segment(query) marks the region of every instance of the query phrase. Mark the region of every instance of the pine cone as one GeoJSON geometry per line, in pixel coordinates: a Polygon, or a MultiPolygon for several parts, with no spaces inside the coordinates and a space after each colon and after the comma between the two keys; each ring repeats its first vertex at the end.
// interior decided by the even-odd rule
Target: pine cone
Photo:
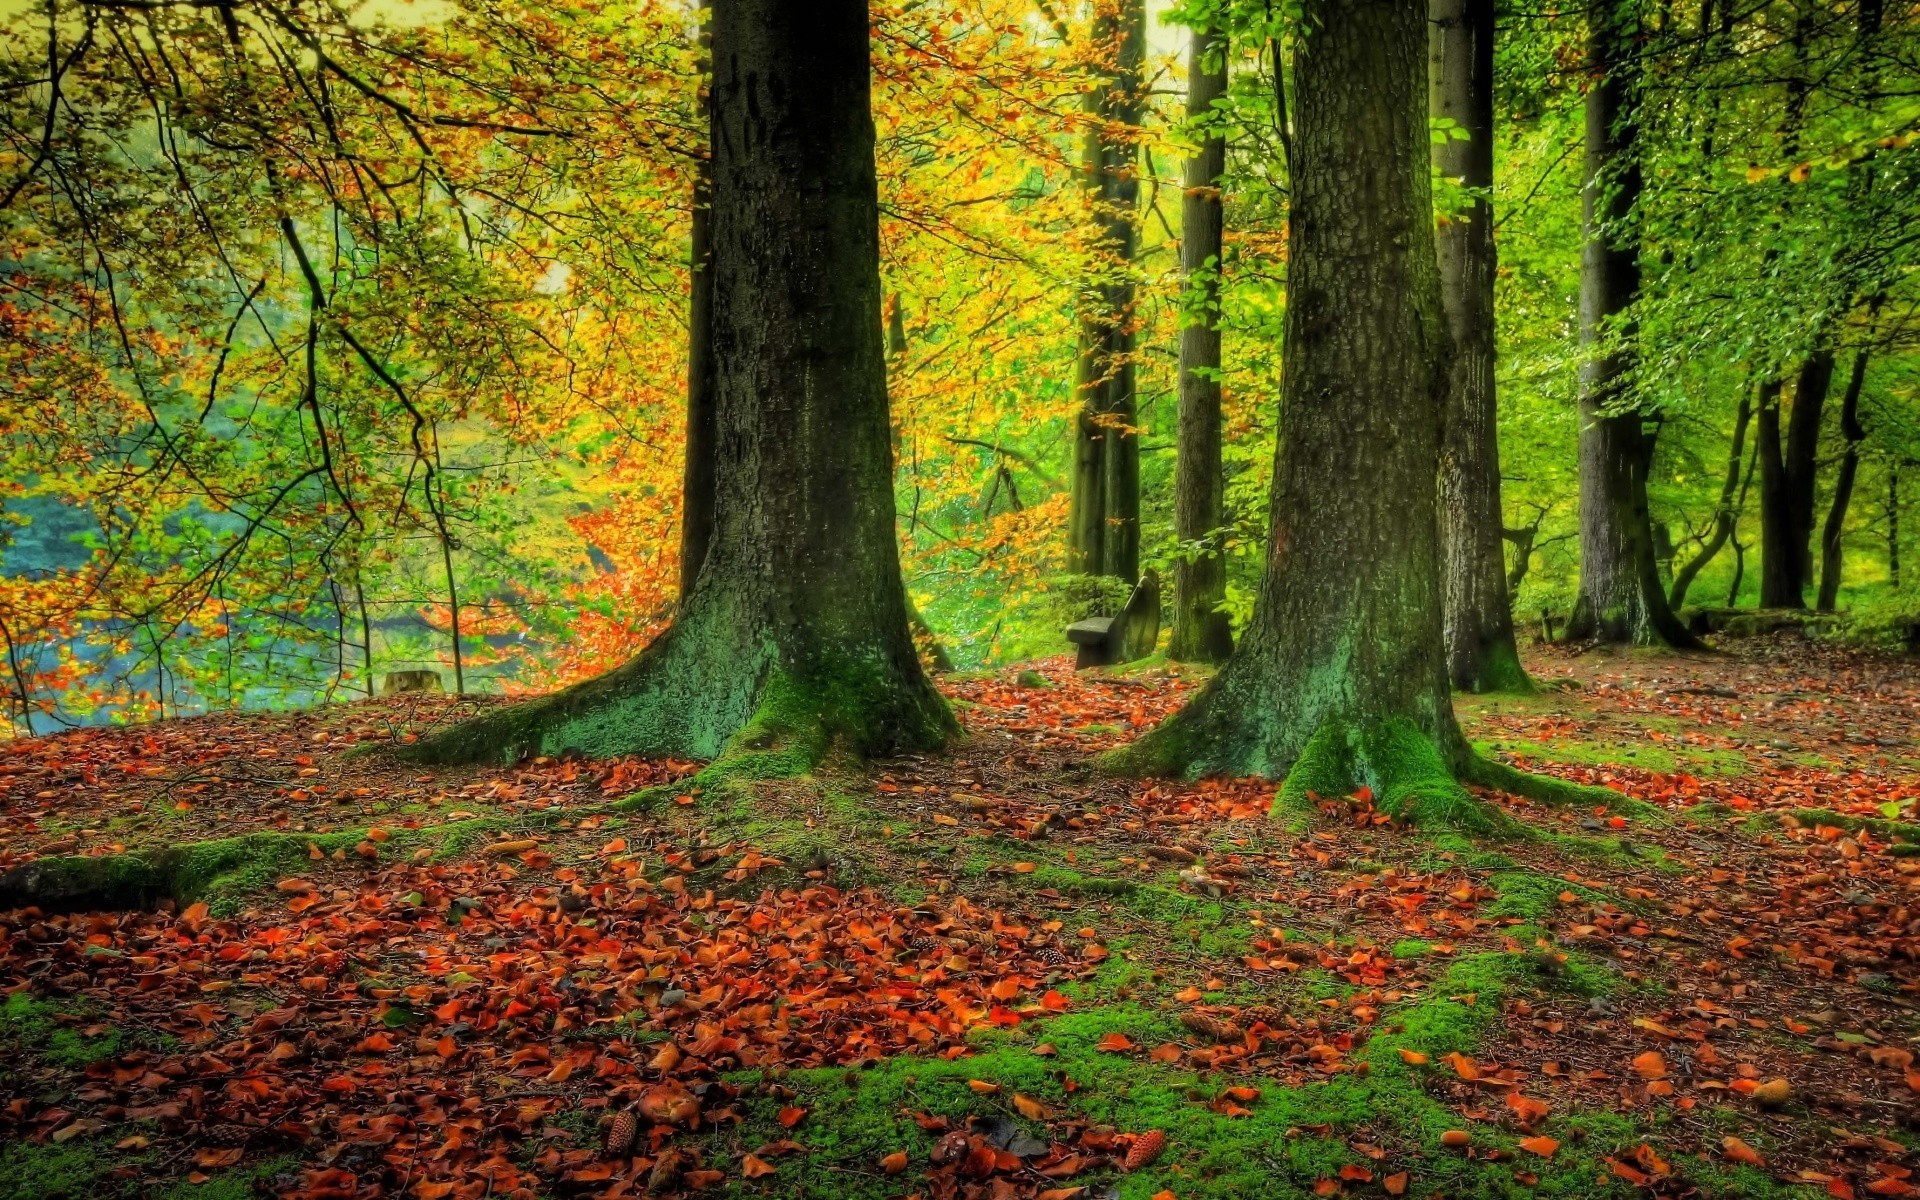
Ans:
{"type": "Polygon", "coordinates": [[[639,1128],[637,1119],[632,1112],[623,1111],[616,1114],[608,1128],[605,1145],[605,1155],[609,1158],[623,1158],[629,1156],[637,1138],[639,1128]]]}
{"type": "Polygon", "coordinates": [[[1067,959],[1057,945],[1050,944],[1039,951],[1038,956],[1039,960],[1050,967],[1061,967],[1066,965],[1067,959]]]}
{"type": "Polygon", "coordinates": [[[1130,1172],[1143,1168],[1155,1161],[1164,1150],[1167,1144],[1167,1137],[1161,1131],[1150,1131],[1135,1138],[1124,1159],[1124,1168],[1130,1172]]]}
{"type": "Polygon", "coordinates": [[[1185,1027],[1196,1034],[1214,1041],[1226,1041],[1240,1037],[1240,1032],[1235,1026],[1203,1013],[1194,1010],[1181,1014],[1180,1021],[1185,1027]]]}
{"type": "Polygon", "coordinates": [[[1262,1004],[1244,1008],[1240,1014],[1249,1025],[1264,1024],[1273,1029],[1281,1028],[1285,1015],[1275,1006],[1262,1004]]]}

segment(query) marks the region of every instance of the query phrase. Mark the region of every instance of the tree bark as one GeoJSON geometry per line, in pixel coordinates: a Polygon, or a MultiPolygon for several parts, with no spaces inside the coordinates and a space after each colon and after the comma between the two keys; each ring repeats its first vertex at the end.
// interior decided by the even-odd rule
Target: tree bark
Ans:
{"type": "Polygon", "coordinates": [[[1499,457],[1496,420],[1494,291],[1496,260],[1490,193],[1493,181],[1493,0],[1432,0],[1430,11],[1430,109],[1433,116],[1452,119],[1468,137],[1452,138],[1433,146],[1434,167],[1476,193],[1468,210],[1442,221],[1436,235],[1442,298],[1452,345],[1439,476],[1445,638],[1450,679],[1455,687],[1472,692],[1526,690],[1530,684],[1518,658],[1503,556],[1499,457]]]}
{"type": "Polygon", "coordinates": [[[1842,578],[1844,528],[1858,472],[1861,445],[1867,435],[1859,419],[1859,405],[1869,354],[1865,349],[1855,353],[1842,400],[1841,425],[1846,447],[1836,475],[1833,495],[1822,533],[1821,573],[1817,602],[1818,612],[1833,612],[1842,578]]]}
{"type": "MultiPolygon", "coordinates": [[[[1223,241],[1223,205],[1219,187],[1227,153],[1224,132],[1213,124],[1195,129],[1196,147],[1185,168],[1180,261],[1187,291],[1180,347],[1178,439],[1174,523],[1183,551],[1174,568],[1175,598],[1169,657],[1184,661],[1223,662],[1233,649],[1229,617],[1219,610],[1225,598],[1225,565],[1220,546],[1223,521],[1221,338],[1219,326],[1219,278],[1223,241]]],[[[1227,90],[1227,42],[1217,24],[1221,13],[1214,9],[1193,28],[1189,59],[1188,121],[1193,124],[1209,117],[1227,90]]]]}
{"type": "Polygon", "coordinates": [[[1449,347],[1434,246],[1426,87],[1426,0],[1305,0],[1296,65],[1299,101],[1292,148],[1291,239],[1282,382],[1266,569],[1251,622],[1234,657],[1186,708],[1116,757],[1114,766],[1142,773],[1286,776],[1279,803],[1294,808],[1369,787],[1381,809],[1403,820],[1485,826],[1499,822],[1460,787],[1455,773],[1524,786],[1525,776],[1474,759],[1453,717],[1443,638],[1436,479],[1449,347]]]}
{"type": "MultiPolygon", "coordinates": [[[[711,218],[712,162],[710,153],[695,162],[689,245],[690,275],[687,405],[680,568],[680,598],[689,596],[708,552],[714,526],[715,488],[714,445],[716,435],[712,353],[713,275],[711,263],[711,218]]],[[[695,110],[696,121],[711,125],[711,18],[703,19],[699,33],[699,79],[695,110]]]]}
{"type": "Polygon", "coordinates": [[[1777,379],[1771,381],[1762,398],[1758,443],[1761,460],[1761,607],[1805,609],[1805,590],[1813,581],[1811,542],[1815,521],[1818,443],[1825,401],[1829,392],[1835,364],[1832,350],[1822,349],[1811,353],[1799,369],[1783,440],[1780,410],[1783,389],[1777,379]]]}
{"type": "Polygon", "coordinates": [[[1075,388],[1082,405],[1077,422],[1069,522],[1069,560],[1074,571],[1110,575],[1132,582],[1138,578],[1139,528],[1139,455],[1133,355],[1135,292],[1133,269],[1137,238],[1138,181],[1136,135],[1143,109],[1146,21],[1144,0],[1096,0],[1091,36],[1097,53],[1112,63],[1086,99],[1089,122],[1083,146],[1084,185],[1093,214],[1092,250],[1099,258],[1083,304],[1075,388]]]}
{"type": "Polygon", "coordinates": [[[1568,624],[1566,639],[1691,646],[1698,643],[1673,616],[1660,582],[1650,525],[1645,479],[1654,445],[1633,402],[1636,360],[1633,310],[1641,280],[1636,207],[1643,186],[1638,143],[1638,21],[1633,0],[1589,0],[1588,68],[1592,78],[1586,100],[1584,230],[1581,282],[1580,473],[1581,556],[1579,594],[1568,624]]]}
{"type": "Polygon", "coordinates": [[[716,0],[712,18],[714,60],[712,241],[716,512],[707,558],[673,625],[628,665],[543,700],[500,711],[425,743],[422,756],[441,759],[513,759],[528,753],[643,754],[711,758],[724,752],[778,751],[778,769],[803,770],[834,744],[865,754],[938,746],[956,726],[923,672],[912,643],[897,552],[878,255],[878,213],[869,94],[868,13],[863,0],[716,0]]]}
{"type": "Polygon", "coordinates": [[[1726,544],[1733,531],[1737,513],[1735,502],[1739,494],[1747,431],[1752,419],[1752,399],[1743,387],[1736,414],[1736,420],[1725,475],[1710,534],[1698,552],[1675,572],[1669,595],[1669,606],[1677,612],[1684,604],[1692,584],[1702,570],[1713,561],[1726,544]]]}

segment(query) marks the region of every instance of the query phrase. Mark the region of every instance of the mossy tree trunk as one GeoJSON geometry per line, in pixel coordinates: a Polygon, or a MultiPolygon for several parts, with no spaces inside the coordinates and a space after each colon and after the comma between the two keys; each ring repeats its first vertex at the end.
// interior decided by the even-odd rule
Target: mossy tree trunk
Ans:
{"type": "Polygon", "coordinates": [[[715,515],[707,558],[673,625],[633,662],[554,696],[479,719],[425,743],[422,756],[443,759],[511,759],[528,753],[669,754],[709,758],[731,749],[795,746],[813,758],[831,742],[869,753],[938,745],[955,729],[951,716],[922,671],[911,641],[897,550],[884,355],[866,5],[860,0],[717,0],[713,7],[712,228],[715,515]]]}
{"type": "Polygon", "coordinates": [[[1527,690],[1531,685],[1518,657],[1503,552],[1500,468],[1496,420],[1494,291],[1496,260],[1490,193],[1493,181],[1494,0],[1432,0],[1430,14],[1430,106],[1433,117],[1451,119],[1465,135],[1435,144],[1432,157],[1439,172],[1473,190],[1470,206],[1441,223],[1436,235],[1443,303],[1452,344],[1439,475],[1445,638],[1449,673],[1455,687],[1472,692],[1527,690]]]}
{"type": "Polygon", "coordinates": [[[1583,355],[1579,393],[1580,436],[1579,457],[1581,550],[1579,593],[1567,629],[1567,639],[1691,646],[1697,644],[1668,606],[1655,555],[1646,488],[1654,447],[1642,414],[1633,403],[1636,363],[1633,309],[1641,284],[1637,206],[1642,189],[1638,122],[1640,31],[1637,0],[1588,0],[1588,90],[1586,101],[1580,332],[1583,355]]]}
{"type": "MultiPolygon", "coordinates": [[[[711,215],[712,163],[710,154],[695,162],[689,241],[690,275],[687,410],[680,567],[680,595],[683,599],[691,593],[712,539],[715,506],[714,443],[716,438],[712,353],[713,275],[711,267],[711,215]]],[[[711,53],[711,22],[703,20],[698,35],[700,52],[695,117],[710,125],[711,53]]]]}
{"type": "Polygon", "coordinates": [[[1145,97],[1146,14],[1144,0],[1096,0],[1090,38],[1102,66],[1086,105],[1089,119],[1083,149],[1083,181],[1094,221],[1090,248],[1096,259],[1082,307],[1075,390],[1082,404],[1076,424],[1069,529],[1069,560],[1074,571],[1110,575],[1132,582],[1139,576],[1139,451],[1133,358],[1138,194],[1137,141],[1145,97]]]}
{"type": "Polygon", "coordinates": [[[1291,241],[1282,383],[1266,570],[1253,616],[1235,656],[1186,708],[1117,757],[1116,767],[1148,773],[1287,775],[1283,797],[1342,795],[1367,784],[1388,808],[1415,819],[1434,816],[1433,803],[1472,807],[1453,775],[1470,757],[1454,718],[1444,653],[1436,489],[1448,344],[1434,243],[1427,110],[1427,10],[1425,0],[1306,0],[1296,61],[1298,104],[1292,151],[1291,241]]]}
{"type": "Polygon", "coordinates": [[[1223,234],[1223,208],[1220,183],[1225,167],[1226,141],[1214,105],[1227,94],[1227,45],[1221,27],[1225,14],[1217,7],[1195,18],[1190,49],[1187,115],[1196,147],[1186,162],[1180,254],[1187,295],[1180,345],[1178,438],[1174,523],[1184,553],[1176,564],[1170,658],[1183,661],[1221,662],[1233,651],[1228,615],[1218,610],[1225,599],[1225,565],[1220,549],[1223,515],[1221,340],[1219,325],[1219,288],[1223,234]]]}

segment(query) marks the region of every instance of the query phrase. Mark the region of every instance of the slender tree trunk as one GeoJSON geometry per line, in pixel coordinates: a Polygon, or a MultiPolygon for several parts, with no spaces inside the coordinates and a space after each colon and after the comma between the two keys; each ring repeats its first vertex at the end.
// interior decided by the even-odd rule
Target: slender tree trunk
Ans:
{"type": "Polygon", "coordinates": [[[1176,565],[1173,623],[1169,653],[1173,659],[1223,662],[1233,649],[1230,622],[1220,609],[1225,597],[1225,564],[1220,549],[1223,515],[1221,340],[1219,325],[1219,278],[1223,240],[1223,207],[1219,184],[1225,168],[1226,138],[1218,125],[1196,125],[1211,116],[1227,90],[1226,40],[1217,24],[1221,14],[1214,9],[1194,26],[1189,57],[1188,121],[1195,127],[1196,150],[1186,163],[1182,220],[1181,263],[1187,291],[1185,324],[1181,332],[1175,530],[1184,550],[1176,565]],[[1186,549],[1196,544],[1206,547],[1197,554],[1186,549]]]}
{"type": "MultiPolygon", "coordinates": [[[[908,591],[906,597],[907,615],[910,630],[925,648],[933,672],[945,674],[955,670],[955,666],[938,635],[925,620],[908,591]]],[[[900,363],[908,348],[904,314],[904,299],[897,291],[887,309],[887,326],[886,347],[890,378],[897,376],[900,363]]],[[[892,445],[896,454],[898,450],[897,426],[893,431],[892,445]]]]}
{"type": "Polygon", "coordinates": [[[1781,383],[1773,379],[1763,394],[1760,421],[1762,550],[1760,607],[1804,609],[1806,589],[1813,581],[1811,542],[1815,519],[1819,431],[1835,365],[1832,351],[1822,349],[1810,354],[1800,368],[1782,438],[1780,409],[1783,398],[1781,383]]]}
{"type": "MultiPolygon", "coordinates": [[[[690,254],[689,342],[680,585],[680,597],[687,598],[703,564],[713,533],[715,501],[715,452],[716,424],[712,361],[713,275],[711,257],[712,158],[710,153],[696,161],[691,207],[690,254]]],[[[695,111],[697,121],[710,123],[711,55],[711,20],[703,20],[699,33],[699,80],[695,111]]]]}
{"type": "Polygon", "coordinates": [[[1739,535],[1739,520],[1744,511],[1756,472],[1759,458],[1757,443],[1749,457],[1733,512],[1733,520],[1728,534],[1735,553],[1735,570],[1729,588],[1726,607],[1732,608],[1736,605],[1743,581],[1745,566],[1745,544],[1741,542],[1739,535]]]}
{"type": "Polygon", "coordinates": [[[1430,11],[1430,108],[1432,116],[1452,119],[1467,137],[1449,139],[1432,147],[1436,169],[1476,192],[1470,208],[1441,222],[1436,237],[1442,295],[1452,345],[1439,478],[1444,618],[1449,674],[1455,687],[1472,692],[1528,689],[1529,683],[1518,657],[1505,574],[1496,415],[1494,291],[1496,260],[1490,193],[1493,181],[1493,0],[1432,0],[1430,11]]]}
{"type": "Polygon", "coordinates": [[[365,676],[365,689],[369,700],[376,695],[375,668],[372,646],[372,628],[363,585],[356,570],[355,595],[361,629],[361,646],[365,676]]]}
{"type": "Polygon", "coordinates": [[[1896,592],[1901,586],[1899,467],[1898,459],[1890,459],[1888,467],[1887,519],[1888,525],[1887,543],[1890,584],[1896,592]]]}
{"type": "MultiPolygon", "coordinates": [[[[1405,820],[1487,824],[1495,820],[1455,782],[1456,771],[1487,779],[1491,768],[1472,757],[1454,719],[1444,648],[1436,480],[1449,348],[1434,245],[1426,86],[1426,0],[1304,0],[1296,65],[1299,101],[1293,138],[1290,254],[1282,382],[1266,570],[1251,622],[1232,659],[1186,708],[1117,757],[1116,766],[1147,773],[1286,775],[1280,802],[1295,807],[1369,787],[1382,809],[1405,820]]],[[[1526,787],[1529,777],[1507,771],[1501,785],[1526,787]]]]}
{"type": "Polygon", "coordinates": [[[1633,310],[1641,281],[1636,207],[1643,186],[1638,145],[1639,29],[1634,0],[1589,0],[1588,65],[1592,77],[1586,101],[1584,217],[1585,240],[1581,275],[1580,484],[1581,557],[1579,594],[1567,628],[1567,639],[1694,646],[1697,642],[1674,617],[1659,579],[1648,510],[1646,475],[1654,447],[1633,401],[1637,363],[1633,310]]]}
{"type": "Polygon", "coordinates": [[[911,641],[898,556],[885,370],[866,4],[861,0],[715,0],[712,19],[714,59],[712,239],[716,513],[707,559],[673,625],[628,665],[543,700],[499,711],[425,743],[424,757],[511,760],[527,753],[642,754],[710,758],[723,752],[780,751],[765,769],[803,770],[835,744],[863,754],[936,747],[956,730],[950,714],[924,674],[911,641]]]}
{"type": "Polygon", "coordinates": [[[1842,574],[1844,528],[1858,472],[1861,445],[1866,435],[1858,410],[1869,354],[1861,349],[1854,356],[1842,401],[1841,424],[1845,447],[1834,485],[1834,492],[1822,533],[1821,570],[1817,604],[1818,611],[1831,612],[1835,610],[1842,574]]]}
{"type": "Polygon", "coordinates": [[[1697,553],[1675,572],[1669,595],[1669,606],[1677,612],[1685,603],[1690,588],[1700,572],[1718,556],[1732,534],[1737,513],[1735,499],[1738,494],[1745,457],[1745,442],[1752,415],[1752,403],[1748,392],[1743,386],[1737,408],[1735,425],[1725,475],[1710,534],[1697,553]]]}
{"type": "Polygon", "coordinates": [[[1100,259],[1083,304],[1075,387],[1082,404],[1077,423],[1069,523],[1070,563],[1076,571],[1135,580],[1138,576],[1139,458],[1133,358],[1135,291],[1133,267],[1137,238],[1138,179],[1136,133],[1143,111],[1146,21],[1144,0],[1096,0],[1091,34],[1096,52],[1112,64],[1088,96],[1089,125],[1084,142],[1084,184],[1093,213],[1093,249],[1100,259]]]}

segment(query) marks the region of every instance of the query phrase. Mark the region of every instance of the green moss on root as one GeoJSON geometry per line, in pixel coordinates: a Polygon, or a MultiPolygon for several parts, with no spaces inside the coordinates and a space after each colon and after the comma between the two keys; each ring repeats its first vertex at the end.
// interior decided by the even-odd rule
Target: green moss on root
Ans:
{"type": "Polygon", "coordinates": [[[402,752],[405,757],[428,762],[515,762],[527,756],[577,754],[598,759],[630,754],[714,759],[779,752],[763,769],[778,774],[803,773],[833,745],[861,755],[941,747],[959,728],[939,695],[917,670],[906,676],[885,661],[856,653],[789,666],[772,644],[741,644],[736,625],[725,611],[709,610],[700,619],[675,625],[624,666],[553,695],[493,712],[423,741],[402,752]]]}
{"type": "Polygon", "coordinates": [[[1612,789],[1577,784],[1551,777],[1523,771],[1492,759],[1468,754],[1459,767],[1461,778],[1469,783],[1556,806],[1601,808],[1619,815],[1643,819],[1663,819],[1662,810],[1612,789]]]}
{"type": "Polygon", "coordinates": [[[1286,776],[1275,800],[1275,811],[1301,818],[1311,815],[1318,799],[1350,795],[1363,786],[1371,790],[1376,807],[1401,823],[1420,827],[1461,829],[1478,833],[1514,834],[1519,827],[1510,817],[1474,798],[1460,782],[1435,741],[1409,723],[1390,721],[1364,727],[1325,724],[1314,734],[1286,776]]]}
{"type": "Polygon", "coordinates": [[[342,850],[353,854],[365,842],[383,859],[422,845],[436,845],[442,858],[459,854],[498,833],[552,823],[563,815],[550,811],[508,818],[492,816],[418,829],[393,830],[384,843],[370,843],[365,829],[319,834],[265,832],[112,855],[55,857],[35,860],[0,873],[0,908],[32,906],[60,910],[138,908],[166,898],[182,904],[204,899],[218,915],[235,911],[246,896],[263,891],[311,861],[315,847],[325,856],[342,850]]]}
{"type": "Polygon", "coordinates": [[[1791,815],[1802,824],[1812,826],[1826,825],[1852,831],[1865,830],[1891,842],[1920,843],[1920,824],[1891,819],[1848,815],[1829,810],[1813,809],[1794,810],[1791,815]]]}

